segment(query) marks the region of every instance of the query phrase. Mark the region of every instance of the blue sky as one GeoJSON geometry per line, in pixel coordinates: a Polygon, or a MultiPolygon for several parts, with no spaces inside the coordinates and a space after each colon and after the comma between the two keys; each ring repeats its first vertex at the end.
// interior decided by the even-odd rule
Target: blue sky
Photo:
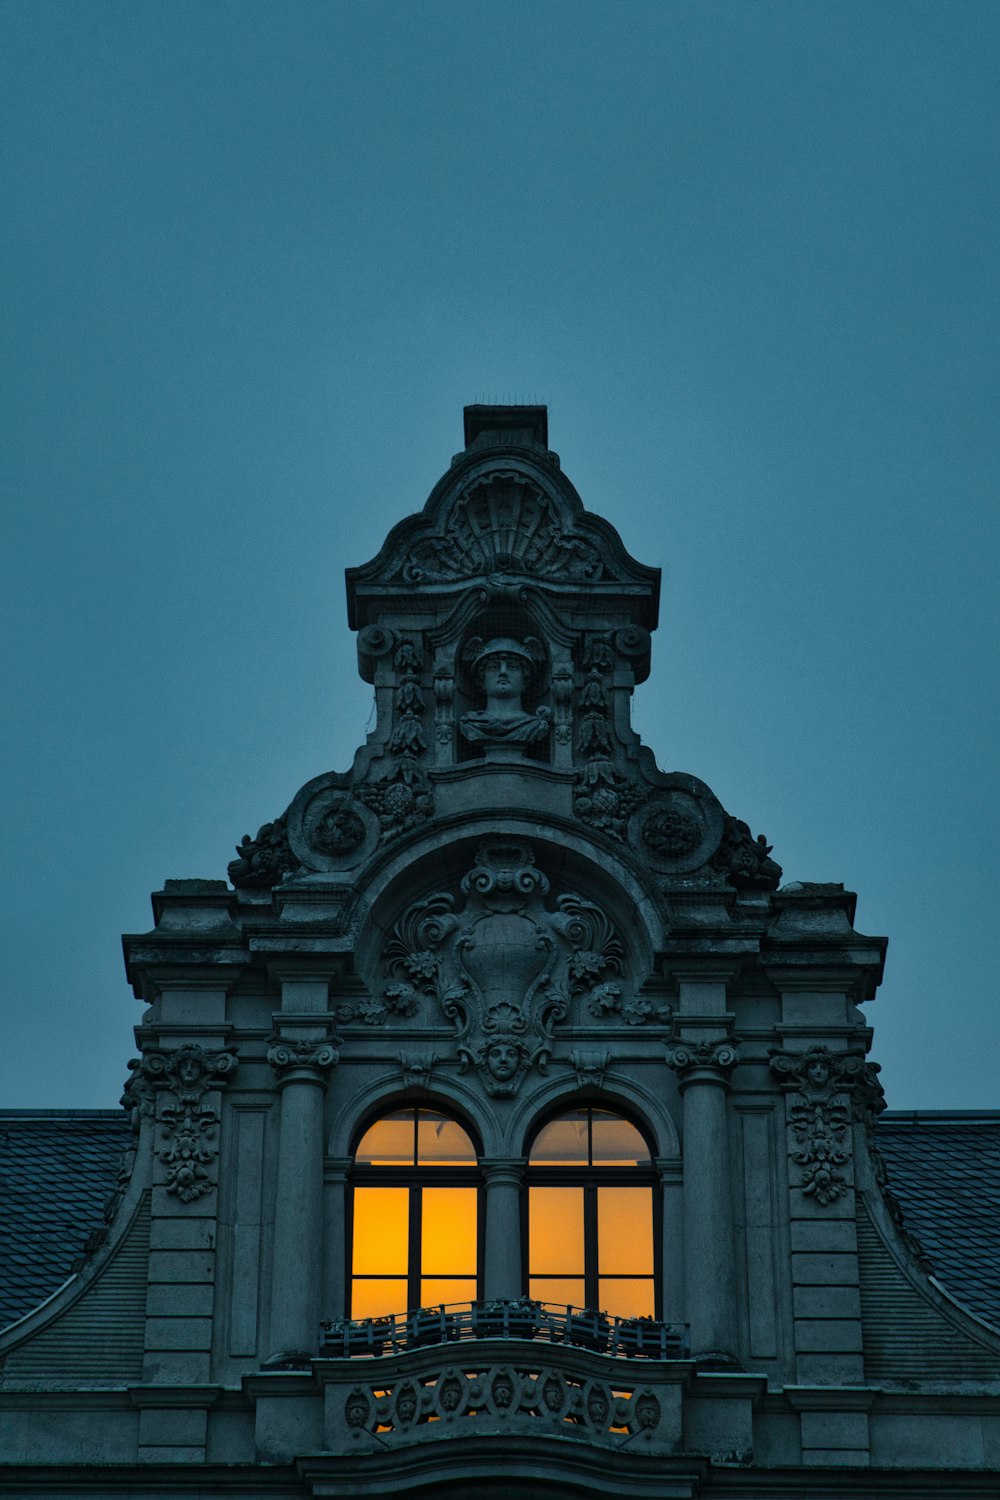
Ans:
{"type": "Polygon", "coordinates": [[[891,1106],[993,1107],[999,1034],[993,945],[998,719],[997,448],[1000,9],[990,3],[567,0],[381,3],[6,0],[0,8],[4,542],[2,554],[5,977],[0,1096],[5,1107],[115,1104],[141,1009],[123,980],[118,933],[151,925],[147,893],[169,876],[223,876],[234,842],[280,811],[307,778],[349,764],[372,708],[346,624],[342,568],[368,560],[393,522],[418,507],[461,443],[461,406],[476,399],[535,398],[550,404],[550,440],[589,507],[611,518],[634,555],[665,570],[652,678],[637,694],[634,719],[662,766],[702,776],[731,810],[768,836],[788,879],[841,880],[859,892],[858,927],[890,936],[886,982],[869,1012],[891,1106]]]}

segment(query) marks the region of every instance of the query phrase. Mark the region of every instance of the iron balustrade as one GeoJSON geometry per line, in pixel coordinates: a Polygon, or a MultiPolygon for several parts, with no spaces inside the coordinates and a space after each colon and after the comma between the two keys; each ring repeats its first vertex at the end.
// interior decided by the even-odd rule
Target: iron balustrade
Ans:
{"type": "Polygon", "coordinates": [[[576,1346],[616,1357],[667,1360],[686,1359],[689,1349],[686,1325],[668,1324],[649,1318],[616,1317],[595,1310],[522,1298],[517,1300],[445,1304],[378,1318],[329,1321],[321,1325],[320,1355],[329,1358],[393,1355],[417,1348],[483,1338],[524,1339],[576,1346]]]}

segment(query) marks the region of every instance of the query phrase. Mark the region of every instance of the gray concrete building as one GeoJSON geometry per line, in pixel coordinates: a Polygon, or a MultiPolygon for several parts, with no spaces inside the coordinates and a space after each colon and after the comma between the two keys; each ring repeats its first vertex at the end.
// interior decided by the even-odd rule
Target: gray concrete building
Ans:
{"type": "Polygon", "coordinates": [[[320,773],[238,848],[228,879],[169,880],[153,896],[154,928],[124,938],[128,977],[143,1007],[123,1110],[0,1113],[3,1241],[0,1270],[0,1493],[12,1497],[349,1496],[698,1497],[964,1497],[1000,1495],[1000,1274],[994,1236],[1000,1197],[1000,1115],[886,1112],[865,1011],[881,978],[886,941],[855,930],[855,896],[836,883],[785,883],[769,844],[692,773],[662,770],[631,728],[631,696],[649,674],[660,574],[629,556],[610,523],[587,511],[549,447],[545,407],[467,407],[464,445],[418,514],[399,521],[372,562],[347,570],[348,612],[362,677],[375,687],[377,723],[348,771],[320,773]]]}

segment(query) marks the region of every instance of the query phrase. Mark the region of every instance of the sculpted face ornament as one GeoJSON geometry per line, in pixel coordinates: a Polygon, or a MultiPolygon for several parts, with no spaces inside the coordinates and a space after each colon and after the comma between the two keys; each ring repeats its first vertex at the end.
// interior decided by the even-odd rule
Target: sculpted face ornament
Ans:
{"type": "Polygon", "coordinates": [[[520,1047],[515,1041],[498,1039],[488,1046],[486,1054],[486,1062],[491,1074],[500,1082],[506,1082],[514,1077],[520,1064],[520,1047]]]}
{"type": "Polygon", "coordinates": [[[359,1429],[365,1426],[368,1420],[369,1412],[369,1400],[359,1388],[349,1395],[345,1404],[345,1415],[348,1426],[354,1429],[359,1429]]]}
{"type": "Polygon", "coordinates": [[[182,1089],[189,1090],[197,1088],[204,1070],[201,1059],[192,1053],[188,1052],[180,1057],[177,1073],[178,1081],[182,1089]]]}
{"type": "Polygon", "coordinates": [[[416,1396],[412,1388],[406,1386],[398,1396],[396,1404],[396,1413],[401,1423],[407,1425],[412,1422],[416,1413],[416,1396]]]}
{"type": "Polygon", "coordinates": [[[656,1398],[650,1393],[646,1392],[639,1396],[636,1406],[636,1416],[640,1429],[648,1432],[657,1426],[660,1418],[660,1406],[656,1398]]]}
{"type": "Polygon", "coordinates": [[[815,1088],[824,1090],[830,1079],[830,1065],[828,1059],[821,1057],[814,1057],[808,1062],[805,1072],[809,1083],[815,1088]]]}
{"type": "Polygon", "coordinates": [[[535,638],[529,637],[523,643],[510,638],[494,638],[484,645],[479,637],[469,640],[465,653],[466,660],[471,663],[475,685],[486,697],[485,708],[464,714],[460,722],[462,734],[469,742],[490,745],[523,745],[539,742],[548,736],[551,726],[551,711],[544,706],[529,714],[523,707],[522,697],[531,687],[537,664],[542,659],[542,647],[535,638]]]}

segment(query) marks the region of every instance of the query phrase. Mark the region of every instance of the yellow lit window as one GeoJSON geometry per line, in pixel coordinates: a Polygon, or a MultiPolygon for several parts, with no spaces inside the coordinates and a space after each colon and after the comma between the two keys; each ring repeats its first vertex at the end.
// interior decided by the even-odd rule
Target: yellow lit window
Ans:
{"type": "Polygon", "coordinates": [[[542,1127],[535,1136],[528,1161],[528,1270],[530,1295],[544,1302],[599,1308],[618,1317],[657,1315],[656,1237],[657,1187],[649,1148],[641,1132],[628,1121],[605,1110],[582,1108],[565,1112],[542,1127]]]}
{"type": "Polygon", "coordinates": [[[455,1120],[434,1111],[411,1108],[384,1116],[366,1130],[357,1148],[352,1178],[350,1246],[351,1284],[350,1317],[359,1318],[402,1313],[414,1307],[475,1300],[479,1290],[480,1193],[475,1146],[465,1129],[455,1120]]]}

